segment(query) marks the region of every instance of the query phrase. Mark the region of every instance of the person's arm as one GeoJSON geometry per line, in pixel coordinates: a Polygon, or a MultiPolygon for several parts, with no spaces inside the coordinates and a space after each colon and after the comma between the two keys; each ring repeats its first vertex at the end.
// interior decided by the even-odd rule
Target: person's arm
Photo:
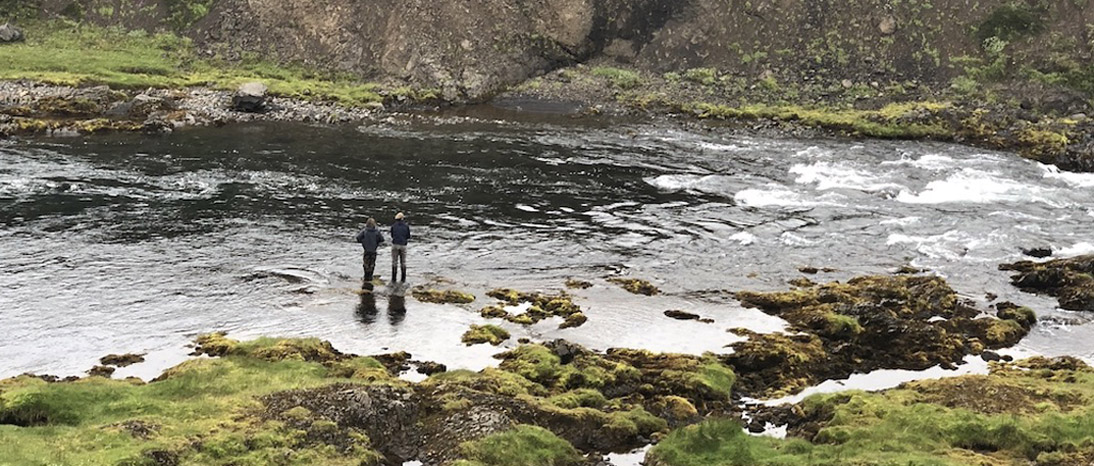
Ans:
{"type": "Polygon", "coordinates": [[[356,236],[356,242],[360,243],[363,242],[364,236],[366,230],[361,230],[356,236]]]}
{"type": "Polygon", "coordinates": [[[407,240],[411,238],[411,230],[408,224],[406,227],[407,240]]]}

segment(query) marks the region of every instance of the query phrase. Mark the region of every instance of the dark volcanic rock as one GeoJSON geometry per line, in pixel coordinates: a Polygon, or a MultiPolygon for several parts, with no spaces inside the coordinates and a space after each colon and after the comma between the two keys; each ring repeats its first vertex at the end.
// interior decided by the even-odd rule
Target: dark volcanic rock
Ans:
{"type": "Polygon", "coordinates": [[[1037,258],[1042,258],[1049,257],[1053,254],[1051,248],[1043,247],[1034,247],[1036,248],[1022,249],[1022,253],[1027,256],[1037,258]]]}
{"type": "Polygon", "coordinates": [[[231,108],[238,111],[252,113],[263,112],[266,108],[266,104],[268,88],[265,84],[258,82],[250,82],[241,85],[232,98],[231,108]]]}
{"type": "Polygon", "coordinates": [[[668,310],[664,312],[665,316],[675,319],[680,320],[700,320],[701,317],[699,315],[680,310],[668,310]]]}
{"type": "Polygon", "coordinates": [[[112,354],[99,359],[101,364],[107,366],[126,367],[133,364],[144,362],[144,355],[138,354],[126,354],[122,355],[112,354]]]}
{"type": "Polygon", "coordinates": [[[1077,311],[1094,311],[1094,254],[1064,259],[1059,259],[1043,262],[1022,261],[1016,263],[999,265],[1000,270],[1014,271],[1018,273],[1012,276],[1012,283],[1023,291],[1038,294],[1044,294],[1056,297],[1061,308],[1077,311]]]}

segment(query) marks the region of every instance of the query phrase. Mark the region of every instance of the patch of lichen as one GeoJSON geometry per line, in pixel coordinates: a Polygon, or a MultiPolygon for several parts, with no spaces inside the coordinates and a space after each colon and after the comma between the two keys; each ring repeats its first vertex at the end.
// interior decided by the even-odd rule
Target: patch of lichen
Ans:
{"type": "Polygon", "coordinates": [[[1050,359],[1038,358],[1014,363],[992,365],[991,374],[912,382],[882,393],[848,392],[813,396],[784,412],[793,413],[780,421],[789,424],[789,437],[785,440],[746,436],[737,422],[730,420],[712,420],[674,431],[651,451],[646,464],[663,466],[756,464],[763,465],[850,464],[930,464],[953,465],[976,464],[1080,464],[1094,452],[1094,371],[1073,358],[1050,359]]]}
{"type": "Polygon", "coordinates": [[[977,318],[982,312],[963,300],[939,277],[898,275],[856,277],[845,283],[836,282],[802,287],[784,292],[767,293],[739,292],[735,296],[747,307],[754,307],[787,320],[794,335],[759,335],[746,331],[741,334],[750,339],[733,345],[734,353],[723,358],[742,375],[741,388],[746,393],[765,396],[785,395],[826,379],[844,378],[853,373],[885,368],[922,369],[935,365],[952,366],[968,354],[978,354],[986,348],[999,348],[1013,345],[1029,331],[1025,316],[1005,314],[1022,320],[977,318]]]}
{"type": "Polygon", "coordinates": [[[499,288],[487,292],[488,296],[495,298],[507,305],[514,306],[524,303],[529,303],[528,307],[523,313],[514,315],[495,305],[484,307],[480,312],[483,317],[490,318],[502,318],[512,323],[523,325],[532,325],[552,316],[562,317],[564,321],[559,328],[570,328],[577,327],[585,323],[587,319],[578,305],[573,302],[573,297],[566,293],[552,294],[521,292],[513,289],[499,288]]]}
{"type": "Polygon", "coordinates": [[[475,301],[475,296],[468,293],[455,290],[446,290],[424,289],[412,289],[412,295],[416,299],[423,302],[443,304],[467,304],[475,301]]]}
{"type": "Polygon", "coordinates": [[[630,293],[651,296],[659,294],[660,290],[654,285],[648,281],[643,279],[629,278],[609,278],[608,281],[618,284],[630,293]]]}
{"type": "Polygon", "coordinates": [[[1079,311],[1094,311],[1094,254],[1064,259],[1056,259],[1045,262],[1022,261],[1017,263],[1000,265],[999,269],[1017,272],[1011,278],[1013,284],[1023,291],[1031,293],[1046,294],[1057,298],[1061,308],[1079,311]]]}
{"type": "Polygon", "coordinates": [[[492,325],[472,325],[468,331],[464,333],[461,339],[464,344],[471,345],[488,343],[494,346],[500,345],[504,341],[510,338],[509,332],[500,327],[492,325]]]}

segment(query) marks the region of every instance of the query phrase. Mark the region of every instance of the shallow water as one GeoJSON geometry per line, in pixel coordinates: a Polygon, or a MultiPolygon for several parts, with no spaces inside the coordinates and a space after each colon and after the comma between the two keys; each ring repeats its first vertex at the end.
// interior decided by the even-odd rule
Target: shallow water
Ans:
{"type": "MultiPolygon", "coordinates": [[[[910,142],[770,139],[740,136],[715,128],[684,129],[667,123],[581,122],[549,117],[501,121],[473,116],[392,118],[357,128],[275,124],[185,130],[166,136],[121,135],[0,141],[0,374],[0,378],[28,371],[78,375],[108,352],[148,352],[150,361],[116,374],[150,376],[185,357],[186,345],[196,334],[224,330],[235,336],[318,336],[349,352],[368,354],[402,350],[455,367],[482,368],[501,347],[464,347],[458,340],[468,325],[483,322],[476,310],[492,301],[483,292],[498,285],[529,290],[561,290],[567,277],[591,280],[594,288],[574,291],[591,320],[578,329],[558,330],[555,320],[524,329],[506,324],[516,338],[566,338],[599,349],[616,346],[685,352],[719,351],[737,339],[726,328],[782,329],[782,321],[739,306],[728,290],[782,290],[803,265],[836,270],[809,277],[819,282],[890,271],[906,263],[940,273],[962,294],[986,305],[988,292],[1035,309],[1043,319],[1020,349],[1049,355],[1070,354],[1094,360],[1092,316],[1055,309],[1055,301],[1018,292],[996,265],[1021,259],[1021,247],[1051,246],[1058,256],[1093,252],[1094,175],[1065,173],[1012,155],[952,145],[910,142]],[[351,238],[369,214],[385,224],[397,210],[407,212],[415,234],[410,250],[410,282],[473,291],[480,301],[468,306],[442,306],[392,298],[384,286],[372,298],[360,295],[360,247],[351,238]],[[603,279],[619,275],[649,278],[666,292],[653,298],[630,295],[603,279]],[[714,324],[674,321],[661,313],[681,308],[716,320],[714,324]]],[[[377,272],[387,278],[389,259],[381,254],[377,272]]]]}

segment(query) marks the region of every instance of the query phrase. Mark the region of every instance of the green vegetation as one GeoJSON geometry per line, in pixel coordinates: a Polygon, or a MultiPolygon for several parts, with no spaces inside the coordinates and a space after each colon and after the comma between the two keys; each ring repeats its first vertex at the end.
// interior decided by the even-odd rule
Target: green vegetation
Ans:
{"type": "Polygon", "coordinates": [[[611,278],[607,280],[619,285],[632,294],[639,294],[649,296],[660,294],[660,290],[650,282],[644,279],[628,278],[611,278]]]}
{"type": "Polygon", "coordinates": [[[462,341],[469,346],[477,344],[488,343],[495,346],[510,338],[510,333],[504,329],[500,327],[492,325],[472,325],[470,329],[462,335],[462,341]]]}
{"type": "Polygon", "coordinates": [[[991,375],[917,382],[879,394],[858,392],[812,396],[800,405],[805,416],[824,419],[811,439],[793,438],[784,440],[747,436],[735,420],[710,420],[674,431],[650,452],[657,466],[804,465],[869,464],[916,465],[1015,464],[1085,464],[1094,458],[1094,409],[1090,403],[1094,394],[1094,373],[1084,365],[1035,359],[1023,363],[998,367],[991,375]]]}
{"type": "Polygon", "coordinates": [[[1005,4],[995,9],[980,25],[977,30],[977,37],[983,42],[993,37],[1003,41],[1011,41],[1018,38],[1043,32],[1046,28],[1045,11],[1039,8],[1035,8],[1021,4],[1005,4]]]}
{"type": "Polygon", "coordinates": [[[179,31],[185,30],[206,16],[216,0],[166,0],[167,9],[169,13],[166,21],[174,30],[179,31]]]}
{"type": "Polygon", "coordinates": [[[413,289],[412,294],[415,299],[423,302],[445,304],[466,304],[475,301],[475,296],[468,293],[455,290],[413,289]]]}
{"type": "Polygon", "coordinates": [[[810,108],[793,105],[753,105],[741,107],[734,107],[704,103],[691,104],[682,108],[696,113],[702,118],[733,119],[749,120],[754,119],[771,119],[798,123],[806,125],[853,133],[868,137],[910,139],[921,138],[952,139],[954,131],[941,120],[929,123],[909,123],[900,121],[900,117],[916,109],[920,109],[935,113],[947,107],[947,103],[925,102],[892,104],[888,105],[878,110],[869,110],[829,108],[810,108]]]}
{"type": "Polygon", "coordinates": [[[464,459],[455,462],[454,466],[574,466],[582,464],[582,458],[570,443],[560,438],[548,430],[536,426],[520,425],[513,429],[460,445],[460,452],[464,459]]]}
{"type": "MultiPolygon", "coordinates": [[[[241,344],[220,337],[209,338],[206,342],[226,352],[223,358],[190,360],[168,371],[158,380],[149,384],[92,377],[69,383],[52,383],[26,376],[0,381],[0,464],[149,464],[154,457],[170,457],[187,464],[367,464],[379,460],[365,435],[351,429],[339,429],[317,418],[313,423],[291,425],[261,417],[261,406],[256,397],[283,390],[318,387],[340,382],[364,383],[345,367],[383,368],[372,358],[333,357],[318,340],[283,340],[263,339],[241,344]],[[349,443],[337,449],[312,435],[316,429],[337,429],[349,443]],[[331,367],[313,359],[323,357],[331,367]]],[[[399,383],[385,374],[383,379],[399,383]]]]}
{"type": "Polygon", "coordinates": [[[153,34],[58,21],[28,23],[24,25],[28,37],[24,43],[0,46],[0,61],[6,65],[0,70],[0,79],[28,79],[63,85],[104,84],[115,88],[136,89],[149,87],[166,88],[201,86],[231,90],[248,81],[262,81],[269,86],[271,94],[304,99],[332,101],[347,105],[365,105],[382,101],[379,85],[362,82],[346,74],[325,74],[293,65],[275,64],[250,55],[237,63],[200,58],[189,40],[170,34],[153,34]]]}
{"type": "Polygon", "coordinates": [[[632,89],[642,84],[642,79],[636,72],[623,69],[607,67],[597,67],[592,70],[592,74],[595,76],[606,78],[615,86],[621,89],[632,89]]]}

